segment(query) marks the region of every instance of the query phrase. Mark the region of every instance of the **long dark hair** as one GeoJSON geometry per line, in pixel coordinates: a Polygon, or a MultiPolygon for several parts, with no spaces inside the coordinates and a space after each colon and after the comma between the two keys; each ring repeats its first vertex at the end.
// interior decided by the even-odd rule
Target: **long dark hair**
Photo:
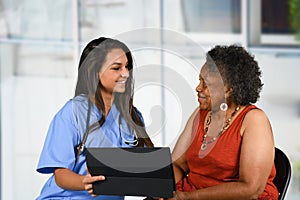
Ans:
{"type": "Polygon", "coordinates": [[[128,62],[127,66],[129,73],[129,77],[126,82],[126,89],[124,93],[114,93],[114,103],[120,112],[121,117],[125,119],[131,129],[135,131],[138,137],[139,141],[138,146],[148,146],[152,147],[154,145],[146,132],[145,127],[136,109],[133,105],[133,96],[134,90],[132,74],[133,62],[132,54],[127,46],[123,43],[117,40],[110,38],[100,37],[89,42],[84,49],[81,55],[79,63],[78,74],[78,78],[75,91],[75,96],[81,95],[85,95],[89,97],[93,96],[97,107],[101,115],[101,117],[97,123],[91,125],[88,129],[92,131],[102,126],[105,121],[105,108],[103,99],[100,91],[102,87],[101,81],[99,80],[98,73],[101,69],[108,53],[113,49],[121,49],[125,52],[128,62]]]}

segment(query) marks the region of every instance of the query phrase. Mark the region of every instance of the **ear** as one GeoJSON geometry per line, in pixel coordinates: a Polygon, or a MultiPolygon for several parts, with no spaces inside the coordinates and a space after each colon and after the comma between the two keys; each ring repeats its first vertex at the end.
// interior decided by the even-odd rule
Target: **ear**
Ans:
{"type": "Polygon", "coordinates": [[[230,97],[233,90],[233,88],[231,87],[229,88],[225,87],[225,97],[226,99],[230,97]]]}

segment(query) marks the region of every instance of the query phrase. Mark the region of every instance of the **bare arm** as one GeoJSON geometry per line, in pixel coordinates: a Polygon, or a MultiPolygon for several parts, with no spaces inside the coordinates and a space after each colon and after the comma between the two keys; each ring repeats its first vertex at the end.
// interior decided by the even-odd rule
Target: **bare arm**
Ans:
{"type": "Polygon", "coordinates": [[[192,133],[192,128],[195,117],[199,110],[197,107],[188,120],[185,127],[183,131],[179,137],[173,150],[172,154],[173,166],[175,175],[175,179],[176,183],[182,179],[188,172],[189,171],[186,159],[186,151],[188,148],[193,138],[192,133]]]}
{"type": "Polygon", "coordinates": [[[55,179],[56,182],[59,187],[69,190],[87,190],[90,194],[94,196],[93,193],[92,188],[92,184],[93,182],[105,180],[105,177],[103,176],[92,176],[88,173],[86,176],[80,175],[68,169],[64,168],[57,168],[54,173],[55,179]]]}
{"type": "Polygon", "coordinates": [[[263,111],[255,109],[250,111],[245,117],[241,130],[241,134],[243,137],[240,159],[240,164],[239,171],[240,179],[236,182],[226,183],[211,187],[191,192],[181,192],[177,191],[173,199],[203,199],[207,200],[222,199],[238,200],[247,199],[257,199],[263,191],[266,185],[268,177],[269,177],[274,160],[274,144],[272,130],[269,121],[263,111]]]}

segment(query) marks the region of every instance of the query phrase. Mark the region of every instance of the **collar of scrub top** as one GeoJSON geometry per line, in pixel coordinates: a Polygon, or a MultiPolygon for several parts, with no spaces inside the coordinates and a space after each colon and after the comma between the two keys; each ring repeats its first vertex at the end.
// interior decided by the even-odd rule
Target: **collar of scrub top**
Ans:
{"type": "Polygon", "coordinates": [[[122,123],[121,116],[119,116],[119,130],[121,137],[125,144],[126,144],[133,147],[138,145],[139,140],[134,130],[133,133],[133,140],[131,140],[125,139],[124,134],[122,123]]]}
{"type": "MultiPolygon", "coordinates": [[[[85,145],[88,135],[90,127],[89,126],[90,118],[91,106],[91,102],[92,101],[88,100],[88,109],[86,123],[86,130],[83,136],[82,140],[78,146],[77,149],[77,155],[75,163],[77,162],[78,158],[83,151],[84,151],[85,145]]],[[[119,129],[121,137],[125,144],[126,144],[133,147],[138,145],[139,140],[135,132],[132,134],[134,135],[133,140],[129,140],[125,139],[122,127],[121,116],[119,116],[119,129]]]]}

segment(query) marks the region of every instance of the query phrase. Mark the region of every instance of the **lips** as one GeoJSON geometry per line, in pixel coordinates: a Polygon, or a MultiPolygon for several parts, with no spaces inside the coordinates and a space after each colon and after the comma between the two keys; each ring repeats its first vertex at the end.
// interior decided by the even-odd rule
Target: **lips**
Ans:
{"type": "Polygon", "coordinates": [[[206,99],[206,96],[204,95],[199,94],[197,95],[199,99],[206,99]]]}
{"type": "Polygon", "coordinates": [[[206,101],[207,97],[204,95],[198,94],[197,97],[198,95],[198,99],[199,103],[205,101],[206,101]]]}
{"type": "Polygon", "coordinates": [[[116,84],[114,90],[116,92],[123,93],[125,91],[126,87],[126,83],[127,79],[121,79],[117,81],[116,80],[116,84]]]}
{"type": "Polygon", "coordinates": [[[120,84],[125,84],[127,79],[125,80],[118,80],[117,83],[120,84]]]}

